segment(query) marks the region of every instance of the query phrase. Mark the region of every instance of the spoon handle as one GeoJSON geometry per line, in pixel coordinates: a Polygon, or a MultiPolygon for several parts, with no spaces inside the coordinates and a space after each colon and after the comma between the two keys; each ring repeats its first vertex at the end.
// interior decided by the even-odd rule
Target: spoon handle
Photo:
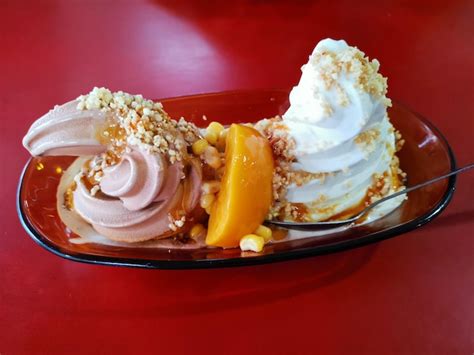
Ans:
{"type": "Polygon", "coordinates": [[[437,177],[415,185],[404,189],[389,195],[381,199],[376,201],[367,207],[357,215],[352,218],[356,220],[366,213],[371,209],[380,204],[395,197],[405,194],[436,182],[442,180],[446,178],[466,171],[474,168],[474,162],[463,167],[455,169],[449,173],[442,175],[437,177]]]}

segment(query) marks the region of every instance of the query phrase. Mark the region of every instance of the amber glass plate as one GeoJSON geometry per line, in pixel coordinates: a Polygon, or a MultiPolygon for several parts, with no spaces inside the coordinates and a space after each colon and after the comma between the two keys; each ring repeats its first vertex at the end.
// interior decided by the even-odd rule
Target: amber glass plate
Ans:
{"type": "MultiPolygon", "coordinates": [[[[267,245],[261,254],[242,254],[238,248],[225,250],[206,248],[195,250],[176,250],[116,247],[96,244],[74,244],[69,241],[71,233],[61,221],[56,210],[56,191],[61,175],[74,159],[70,157],[32,158],[25,167],[19,183],[17,204],[19,217],[24,227],[34,241],[55,254],[70,260],[96,264],[150,268],[175,269],[224,267],[266,263],[311,256],[344,250],[383,240],[417,228],[432,220],[448,205],[455,188],[455,176],[409,194],[409,199],[394,212],[370,224],[353,228],[321,237],[312,237],[267,245]]],[[[173,118],[185,117],[200,126],[206,126],[203,115],[207,116],[207,122],[214,120],[227,124],[234,122],[249,122],[283,113],[288,106],[288,90],[256,90],[197,95],[161,100],[165,108],[173,118]]],[[[401,167],[408,175],[408,184],[412,185],[450,171],[455,167],[454,156],[447,142],[440,132],[429,122],[395,101],[389,112],[392,123],[402,134],[406,142],[400,154],[401,167]]]]}

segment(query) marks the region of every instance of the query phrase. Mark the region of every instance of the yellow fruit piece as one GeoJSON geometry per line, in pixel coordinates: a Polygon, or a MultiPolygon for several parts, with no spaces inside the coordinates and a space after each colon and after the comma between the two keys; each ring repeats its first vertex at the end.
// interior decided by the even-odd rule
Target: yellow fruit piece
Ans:
{"type": "Polygon", "coordinates": [[[274,165],[272,151],[268,141],[255,129],[241,125],[233,124],[227,134],[225,158],[226,162],[217,201],[212,205],[206,241],[208,245],[224,247],[238,247],[241,239],[244,235],[253,233],[266,217],[272,201],[272,180],[274,165]]]}
{"type": "Polygon", "coordinates": [[[270,228],[263,225],[260,225],[253,233],[264,238],[265,243],[269,242],[272,238],[272,231],[270,228]]]}
{"type": "Polygon", "coordinates": [[[261,252],[263,249],[265,242],[263,237],[253,234],[248,234],[250,235],[245,235],[240,241],[239,245],[242,251],[246,251],[261,252]]]}
{"type": "Polygon", "coordinates": [[[206,148],[208,147],[209,143],[204,139],[200,139],[198,140],[192,144],[192,150],[195,155],[199,155],[203,154],[206,148]]]}

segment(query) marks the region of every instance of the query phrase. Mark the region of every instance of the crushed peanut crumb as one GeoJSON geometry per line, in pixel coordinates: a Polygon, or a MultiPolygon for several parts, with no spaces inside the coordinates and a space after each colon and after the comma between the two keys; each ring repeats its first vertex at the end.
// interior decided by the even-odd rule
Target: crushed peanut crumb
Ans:
{"type": "Polygon", "coordinates": [[[90,192],[91,196],[95,196],[98,191],[100,190],[100,186],[99,185],[95,185],[91,188],[90,192]]]}
{"type": "Polygon", "coordinates": [[[126,149],[126,145],[135,145],[151,153],[160,153],[165,155],[171,163],[183,160],[187,155],[187,148],[200,137],[199,131],[195,125],[186,121],[182,118],[178,121],[172,120],[164,110],[161,103],[150,100],[144,99],[142,95],[133,95],[120,91],[112,93],[109,89],[95,87],[89,94],[79,96],[77,106],[78,110],[87,110],[98,109],[104,112],[112,112],[114,119],[108,125],[102,133],[110,142],[108,154],[119,158],[126,149]],[[111,136],[112,131],[116,136],[111,136]]]}
{"type": "Polygon", "coordinates": [[[380,136],[380,132],[378,128],[374,128],[370,129],[360,133],[354,140],[355,143],[363,150],[367,153],[370,153],[374,151],[376,147],[376,142],[380,136]]]}
{"type": "Polygon", "coordinates": [[[277,218],[281,216],[281,211],[288,204],[285,198],[287,189],[292,180],[291,165],[295,160],[293,153],[295,145],[294,140],[290,137],[286,126],[282,124],[282,119],[279,115],[270,119],[265,119],[258,122],[254,128],[258,130],[262,135],[268,139],[273,152],[275,164],[272,183],[273,195],[273,203],[270,209],[268,219],[277,218]]]}
{"type": "Polygon", "coordinates": [[[397,130],[395,132],[395,138],[396,142],[395,146],[396,148],[396,152],[400,151],[405,143],[405,141],[402,137],[401,133],[397,130]]]}
{"type": "Polygon", "coordinates": [[[169,214],[168,215],[168,219],[170,222],[168,225],[168,226],[172,231],[176,231],[184,226],[186,221],[186,216],[184,215],[179,215],[178,217],[174,217],[171,213],[169,214]]]}
{"type": "Polygon", "coordinates": [[[339,97],[339,102],[341,106],[345,106],[349,104],[347,93],[341,87],[337,85],[339,78],[343,75],[355,77],[359,89],[372,95],[376,98],[380,98],[386,106],[391,106],[391,100],[386,97],[387,89],[387,79],[378,72],[380,65],[377,59],[370,60],[365,54],[356,47],[350,47],[340,52],[325,51],[313,53],[310,57],[310,63],[315,65],[321,78],[324,82],[326,89],[328,90],[335,86],[339,97]]]}

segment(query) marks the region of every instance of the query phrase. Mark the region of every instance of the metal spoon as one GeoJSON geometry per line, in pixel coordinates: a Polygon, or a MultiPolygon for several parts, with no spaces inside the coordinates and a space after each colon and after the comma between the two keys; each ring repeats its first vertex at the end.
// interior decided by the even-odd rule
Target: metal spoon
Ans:
{"type": "Polygon", "coordinates": [[[371,204],[360,212],[349,219],[341,220],[317,222],[293,222],[289,221],[267,220],[265,223],[288,229],[303,230],[318,230],[338,227],[350,224],[353,224],[368,212],[375,207],[391,199],[418,189],[446,178],[466,171],[474,167],[474,163],[473,163],[454,170],[449,173],[429,180],[407,188],[387,196],[371,204]]]}

